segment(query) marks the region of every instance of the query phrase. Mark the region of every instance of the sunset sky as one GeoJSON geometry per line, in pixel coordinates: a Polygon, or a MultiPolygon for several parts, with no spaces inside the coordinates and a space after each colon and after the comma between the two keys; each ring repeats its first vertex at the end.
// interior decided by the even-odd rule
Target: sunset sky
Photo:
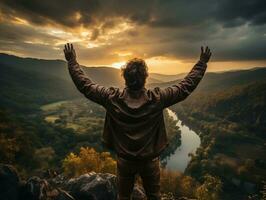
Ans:
{"type": "Polygon", "coordinates": [[[259,67],[266,66],[266,4],[264,0],[153,0],[44,0],[0,0],[0,52],[26,57],[32,57],[50,59],[64,59],[62,51],[65,42],[72,42],[76,48],[79,63],[88,66],[106,66],[121,67],[129,58],[138,57],[146,59],[149,66],[149,71],[167,74],[177,73],[189,71],[193,64],[199,59],[200,45],[207,45],[211,48],[213,55],[208,71],[219,71],[243,68],[259,67]]]}

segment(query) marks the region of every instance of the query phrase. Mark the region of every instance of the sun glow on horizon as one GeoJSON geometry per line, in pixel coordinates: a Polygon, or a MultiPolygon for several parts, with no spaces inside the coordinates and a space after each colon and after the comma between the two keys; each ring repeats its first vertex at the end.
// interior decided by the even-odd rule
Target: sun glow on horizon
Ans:
{"type": "Polygon", "coordinates": [[[111,64],[110,66],[115,68],[119,69],[125,65],[126,63],[126,61],[122,61],[120,62],[116,62],[111,64]]]}
{"type": "MultiPolygon", "coordinates": [[[[185,57],[178,54],[174,54],[160,53],[160,50],[167,46],[168,43],[163,43],[154,37],[150,36],[146,38],[150,33],[145,26],[138,26],[130,21],[123,18],[116,18],[111,21],[96,23],[90,27],[80,25],[70,29],[62,25],[57,24],[50,21],[43,25],[36,25],[22,16],[14,16],[11,18],[4,18],[2,13],[0,13],[0,20],[2,24],[6,24],[6,27],[16,27],[15,32],[21,32],[26,35],[19,40],[16,40],[11,37],[6,40],[0,40],[6,44],[1,46],[0,52],[15,55],[22,57],[28,57],[44,59],[65,59],[62,51],[63,47],[66,43],[73,43],[76,50],[79,63],[88,66],[107,66],[119,69],[125,65],[129,59],[136,57],[145,58],[150,73],[175,74],[189,72],[199,58],[198,56],[193,57],[189,56],[185,57]],[[17,44],[22,45],[17,49],[17,44]],[[154,45],[155,41],[159,42],[154,45]],[[10,49],[6,48],[10,45],[10,49]]],[[[266,67],[266,59],[250,60],[214,60],[217,54],[213,53],[213,56],[209,63],[208,68],[208,72],[226,71],[240,69],[247,69],[255,67],[266,67]]],[[[74,16],[75,20],[80,20],[83,16],[77,11],[74,16]]]]}

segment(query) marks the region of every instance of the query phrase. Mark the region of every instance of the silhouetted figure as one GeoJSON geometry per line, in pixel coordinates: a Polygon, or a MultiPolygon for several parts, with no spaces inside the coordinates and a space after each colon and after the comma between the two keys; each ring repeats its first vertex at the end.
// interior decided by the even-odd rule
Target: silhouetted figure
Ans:
{"type": "Polygon", "coordinates": [[[145,89],[145,82],[148,75],[148,69],[144,60],[135,58],[129,61],[122,69],[122,73],[125,80],[125,87],[123,90],[113,87],[103,87],[91,81],[84,73],[76,59],[76,54],[72,44],[67,44],[64,49],[65,57],[68,62],[68,66],[69,72],[78,90],[82,93],[89,99],[103,106],[106,110],[106,114],[103,135],[103,143],[108,147],[114,150],[117,155],[118,199],[122,200],[126,200],[130,199],[134,184],[136,174],[139,174],[142,179],[144,188],[148,199],[160,199],[160,179],[159,156],[168,144],[164,121],[163,112],[164,109],[183,100],[190,95],[199,83],[205,72],[211,53],[207,46],[205,50],[201,46],[201,52],[200,59],[186,77],[182,81],[175,85],[162,89],[158,87],[151,89],[145,89]]]}

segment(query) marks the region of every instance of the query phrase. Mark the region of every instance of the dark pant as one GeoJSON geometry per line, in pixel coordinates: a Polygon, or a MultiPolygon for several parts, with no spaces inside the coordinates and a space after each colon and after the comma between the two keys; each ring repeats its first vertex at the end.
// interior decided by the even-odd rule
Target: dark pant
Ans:
{"type": "Polygon", "coordinates": [[[160,177],[159,158],[156,158],[152,160],[142,161],[131,161],[123,159],[118,157],[117,162],[117,172],[118,200],[130,200],[134,185],[135,180],[135,176],[138,174],[141,177],[143,184],[147,197],[148,200],[160,200],[160,177]]]}

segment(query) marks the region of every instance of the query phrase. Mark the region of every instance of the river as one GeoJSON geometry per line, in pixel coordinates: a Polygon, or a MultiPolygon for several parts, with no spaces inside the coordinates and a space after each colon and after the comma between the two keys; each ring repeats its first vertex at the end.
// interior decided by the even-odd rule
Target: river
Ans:
{"type": "Polygon", "coordinates": [[[187,155],[190,153],[194,153],[198,147],[199,147],[201,142],[199,136],[187,126],[184,124],[182,124],[182,121],[178,119],[177,115],[172,110],[168,109],[167,110],[168,114],[175,120],[177,121],[176,126],[178,126],[181,131],[181,144],[172,155],[166,158],[166,169],[175,170],[177,170],[183,172],[186,168],[191,158],[187,155]]]}

